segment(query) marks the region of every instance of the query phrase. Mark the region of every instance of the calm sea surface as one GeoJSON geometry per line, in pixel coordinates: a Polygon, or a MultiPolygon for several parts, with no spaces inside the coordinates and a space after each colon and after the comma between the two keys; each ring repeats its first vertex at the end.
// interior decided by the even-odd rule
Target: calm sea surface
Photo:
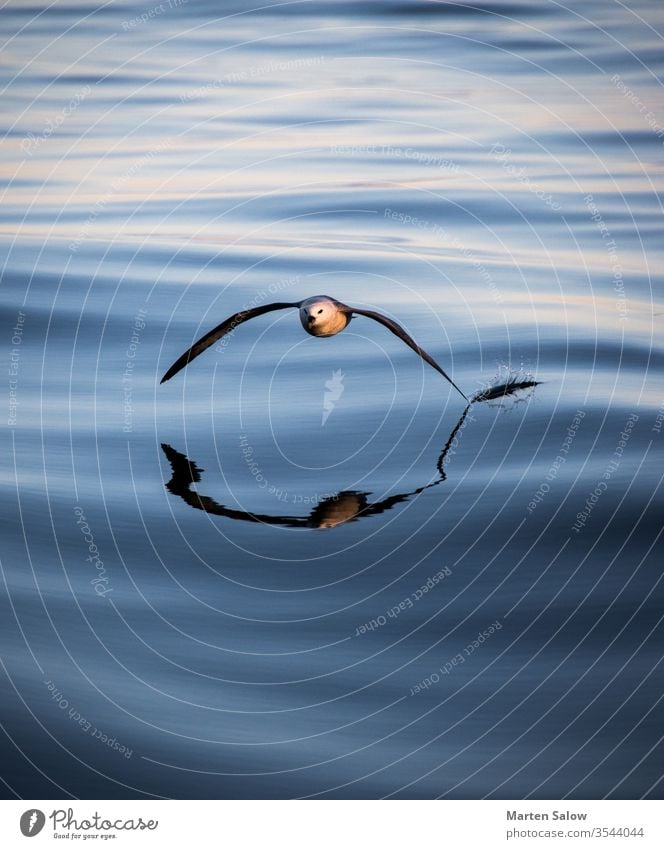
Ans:
{"type": "Polygon", "coordinates": [[[577,2],[287,2],[251,11],[248,4],[178,1],[140,5],[34,1],[3,6],[0,248],[5,447],[1,482],[2,780],[6,797],[660,798],[663,783],[661,490],[664,401],[662,175],[664,168],[663,5],[645,0],[577,2]],[[464,399],[385,328],[361,316],[334,339],[309,338],[293,311],[273,312],[243,326],[163,386],[161,374],[200,335],[240,308],[322,294],[387,314],[404,325],[468,394],[512,372],[540,383],[505,400],[473,404],[463,420],[464,399]]]}

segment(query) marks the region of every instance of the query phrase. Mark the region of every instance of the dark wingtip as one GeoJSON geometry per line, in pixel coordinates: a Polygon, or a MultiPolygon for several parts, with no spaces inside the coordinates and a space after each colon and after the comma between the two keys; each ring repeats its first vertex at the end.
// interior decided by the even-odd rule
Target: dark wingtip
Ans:
{"type": "Polygon", "coordinates": [[[165,373],[160,382],[160,385],[172,378],[189,364],[197,355],[197,353],[193,353],[193,349],[190,349],[173,363],[165,373]]]}
{"type": "Polygon", "coordinates": [[[160,384],[162,384],[170,379],[180,370],[182,366],[180,366],[176,363],[169,368],[165,373],[161,379],[160,384]]]}

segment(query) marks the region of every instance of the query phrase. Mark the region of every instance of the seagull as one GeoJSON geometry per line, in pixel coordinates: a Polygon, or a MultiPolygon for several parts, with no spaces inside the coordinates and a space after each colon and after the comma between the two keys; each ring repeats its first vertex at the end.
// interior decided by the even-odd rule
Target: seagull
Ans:
{"type": "Polygon", "coordinates": [[[314,337],[327,337],[336,335],[345,329],[356,314],[373,319],[387,328],[404,342],[427,363],[442,375],[459,393],[468,402],[468,398],[428,353],[422,349],[398,323],[376,311],[351,307],[331,297],[321,295],[311,297],[298,302],[277,302],[243,310],[231,316],[203,336],[174,362],[161,379],[161,383],[168,381],[195,358],[221,338],[232,331],[242,323],[272,311],[293,308],[298,309],[300,320],[305,331],[314,337]]]}

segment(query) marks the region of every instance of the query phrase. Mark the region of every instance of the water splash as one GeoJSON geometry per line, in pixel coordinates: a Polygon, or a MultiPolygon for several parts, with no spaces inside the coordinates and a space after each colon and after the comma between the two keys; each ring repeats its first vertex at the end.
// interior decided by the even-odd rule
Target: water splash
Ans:
{"type": "MultiPolygon", "coordinates": [[[[472,395],[470,401],[472,403],[488,401],[513,396],[537,386],[541,382],[534,380],[533,375],[527,372],[522,368],[514,370],[506,366],[500,368],[495,377],[482,388],[472,395]]],[[[526,396],[522,396],[519,400],[524,400],[526,396]]]]}

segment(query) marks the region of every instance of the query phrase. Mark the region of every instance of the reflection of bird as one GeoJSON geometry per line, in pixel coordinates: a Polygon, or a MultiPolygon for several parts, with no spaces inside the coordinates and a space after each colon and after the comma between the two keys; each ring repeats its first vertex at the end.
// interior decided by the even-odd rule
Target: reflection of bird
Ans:
{"type": "Polygon", "coordinates": [[[200,482],[202,469],[168,444],[162,443],[162,448],[172,468],[172,477],[166,484],[167,490],[181,498],[192,508],[233,519],[265,524],[296,528],[330,528],[366,517],[382,513],[418,494],[441,483],[446,479],[445,464],[447,459],[454,454],[458,443],[457,437],[466,420],[472,405],[476,403],[513,395],[539,384],[533,380],[521,380],[519,375],[510,377],[507,381],[489,386],[474,395],[450,434],[437,459],[436,466],[438,478],[410,492],[390,496],[378,502],[368,503],[368,493],[357,491],[344,491],[321,500],[307,517],[252,513],[243,510],[226,507],[208,496],[204,496],[191,489],[193,484],[200,482]]]}
{"type": "Polygon", "coordinates": [[[172,493],[180,497],[192,508],[238,520],[295,528],[331,528],[366,517],[380,514],[422,492],[443,482],[446,478],[444,467],[445,459],[453,445],[457,434],[463,425],[470,409],[468,405],[449,437],[438,458],[436,465],[438,478],[410,492],[394,495],[377,502],[369,503],[368,493],[356,491],[344,491],[320,501],[307,517],[251,513],[243,510],[226,507],[208,496],[204,496],[191,489],[192,484],[200,482],[202,469],[184,455],[165,443],[162,448],[172,468],[172,477],[165,487],[172,493]]]}
{"type": "Polygon", "coordinates": [[[328,296],[315,296],[299,302],[290,303],[280,302],[259,306],[236,313],[203,336],[172,365],[163,376],[161,383],[170,379],[196,357],[222,337],[231,332],[242,323],[271,311],[289,308],[298,308],[301,322],[306,332],[315,337],[329,337],[337,334],[346,328],[354,314],[369,317],[385,326],[449,381],[452,386],[468,401],[466,397],[446,373],[406,332],[399,324],[378,312],[350,307],[328,296]]]}

